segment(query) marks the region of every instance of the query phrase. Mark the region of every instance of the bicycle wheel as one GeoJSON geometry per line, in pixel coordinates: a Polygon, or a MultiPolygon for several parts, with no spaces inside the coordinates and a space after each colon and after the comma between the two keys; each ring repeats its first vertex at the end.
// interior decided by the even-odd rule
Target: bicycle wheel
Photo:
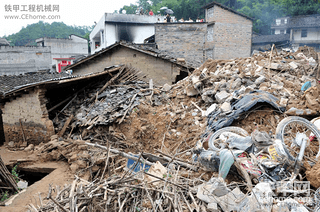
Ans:
{"type": "Polygon", "coordinates": [[[239,135],[244,137],[249,136],[248,132],[245,130],[239,127],[225,127],[215,132],[209,137],[208,142],[209,148],[213,150],[220,150],[219,145],[218,147],[216,142],[215,144],[215,141],[222,133],[227,132],[231,132],[239,135]]]}
{"type": "Polygon", "coordinates": [[[320,141],[320,132],[315,125],[306,119],[300,117],[294,116],[290,116],[292,117],[287,117],[282,120],[278,125],[276,131],[276,138],[282,141],[284,149],[290,160],[295,160],[295,159],[299,153],[300,149],[299,145],[292,145],[296,137],[297,133],[302,133],[306,135],[309,139],[305,151],[304,156],[307,160],[312,162],[316,162],[319,156],[320,152],[319,139],[320,141]]]}

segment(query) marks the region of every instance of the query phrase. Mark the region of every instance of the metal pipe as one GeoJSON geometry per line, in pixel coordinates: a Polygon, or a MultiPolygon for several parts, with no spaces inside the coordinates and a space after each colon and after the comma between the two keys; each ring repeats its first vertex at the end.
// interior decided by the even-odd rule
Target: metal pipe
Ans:
{"type": "Polygon", "coordinates": [[[303,158],[305,150],[307,144],[308,138],[304,138],[302,141],[299,154],[298,157],[298,161],[301,162],[303,158]]]}

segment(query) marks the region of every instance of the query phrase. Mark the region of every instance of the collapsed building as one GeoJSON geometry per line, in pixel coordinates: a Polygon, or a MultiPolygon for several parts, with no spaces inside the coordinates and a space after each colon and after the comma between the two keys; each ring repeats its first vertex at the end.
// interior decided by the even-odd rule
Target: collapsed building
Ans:
{"type": "MultiPolygon", "coordinates": [[[[283,51],[257,52],[250,57],[218,60],[209,59],[199,66],[190,64],[188,59],[171,57],[162,51],[141,45],[118,42],[69,66],[74,75],[60,74],[31,74],[24,76],[2,77],[1,100],[2,119],[7,148],[13,151],[23,151],[35,157],[17,161],[21,167],[37,160],[47,162],[58,161],[68,165],[72,178],[71,183],[63,187],[48,185],[48,194],[44,200],[39,193],[36,200],[31,199],[27,206],[30,211],[107,211],[244,211],[299,211],[318,210],[320,193],[319,162],[320,149],[319,98],[320,88],[318,80],[320,74],[319,55],[310,47],[301,48],[295,53],[283,51]],[[306,183],[297,189],[293,189],[296,183],[306,183]]],[[[207,27],[205,23],[191,26],[187,23],[175,31],[187,31],[195,26],[203,27],[203,33],[207,27]]],[[[35,195],[34,190],[26,188],[27,194],[19,193],[14,205],[26,195],[35,195]]],[[[208,9],[219,12],[226,10],[215,3],[209,5],[208,9]]],[[[49,174],[47,179],[58,178],[49,174]]],[[[245,32],[250,28],[249,24],[244,27],[245,32]]]]}
{"type": "Polygon", "coordinates": [[[257,50],[257,51],[261,51],[270,50],[273,44],[278,48],[290,48],[290,35],[288,34],[279,34],[275,35],[262,35],[256,36],[252,38],[252,51],[257,50]]]}
{"type": "MultiPolygon", "coordinates": [[[[28,140],[28,147],[20,143],[9,144],[11,150],[23,150],[39,157],[43,161],[63,161],[70,166],[70,170],[75,176],[70,185],[54,190],[51,184],[48,189],[48,200],[41,200],[42,204],[32,200],[28,207],[33,208],[35,204],[44,210],[53,211],[58,207],[67,210],[73,208],[117,211],[124,209],[155,211],[157,207],[181,210],[244,211],[253,211],[257,208],[264,211],[276,210],[297,211],[316,210],[319,206],[318,196],[320,183],[318,178],[319,166],[318,158],[320,133],[318,119],[311,120],[319,114],[319,83],[316,79],[320,72],[317,53],[313,49],[306,47],[295,53],[282,51],[262,52],[256,53],[251,57],[232,60],[208,60],[187,77],[173,85],[155,86],[151,83],[140,81],[145,76],[133,77],[137,72],[130,75],[123,66],[109,68],[98,77],[98,73],[82,77],[88,87],[84,87],[80,78],[69,76],[65,79],[48,80],[37,85],[40,87],[52,84],[52,93],[56,89],[56,85],[65,84],[64,92],[69,91],[74,94],[66,99],[55,100],[53,105],[57,105],[52,122],[56,131],[56,135],[51,136],[49,142],[35,145],[28,140]],[[90,77],[105,78],[95,86],[87,81],[90,77]],[[295,137],[302,137],[301,142],[307,144],[303,150],[303,156],[297,154],[302,148],[295,137]],[[300,186],[298,191],[293,189],[293,183],[309,182],[309,186],[300,186]],[[308,196],[310,190],[314,191],[308,196]]],[[[16,93],[28,91],[28,87],[22,87],[16,93]]],[[[46,95],[48,99],[54,100],[53,96],[46,95]]]]}
{"type": "Polygon", "coordinates": [[[28,141],[28,143],[38,144],[42,142],[49,141],[51,136],[56,133],[54,126],[49,113],[56,108],[71,100],[74,95],[89,84],[94,82],[96,83],[105,78],[105,80],[110,78],[110,74],[115,71],[119,71],[119,67],[113,69],[104,71],[97,73],[80,76],[72,76],[65,74],[39,73],[28,73],[24,75],[12,76],[1,76],[1,108],[2,114],[1,118],[3,125],[3,130],[5,135],[5,139],[1,139],[2,145],[5,141],[7,142],[22,143],[28,141]]]}
{"type": "MultiPolygon", "coordinates": [[[[74,72],[83,75],[51,74],[35,73],[22,76],[2,76],[1,108],[6,144],[11,150],[23,150],[38,158],[31,160],[52,161],[63,161],[70,166],[70,172],[76,176],[71,185],[54,190],[49,186],[48,198],[38,206],[43,210],[53,211],[58,207],[63,210],[78,208],[84,210],[89,206],[93,211],[103,209],[118,211],[124,208],[154,211],[156,207],[183,210],[252,211],[257,207],[268,211],[284,207],[289,211],[313,209],[318,208],[319,180],[318,176],[319,134],[317,120],[309,121],[299,116],[311,119],[319,115],[319,75],[320,71],[317,53],[311,48],[305,47],[294,53],[282,51],[258,52],[251,57],[228,60],[214,60],[210,59],[173,85],[173,78],[167,77],[165,86],[158,86],[148,79],[153,77],[129,64],[109,67],[104,61],[115,60],[127,52],[133,58],[141,58],[140,63],[148,57],[157,66],[159,60],[188,73],[187,61],[170,58],[164,58],[152,51],[123,43],[116,43],[109,49],[102,50],[74,65],[74,72]],[[301,174],[301,182],[310,181],[310,186],[315,192],[303,202],[289,197],[294,194],[301,198],[307,197],[307,188],[298,193],[291,190],[289,178],[296,183],[301,174]],[[276,198],[285,196],[288,200],[255,198],[255,194],[261,198],[266,193],[276,198]],[[302,137],[303,154],[296,154],[302,147],[298,140],[291,137],[302,137]],[[96,63],[97,68],[84,72],[96,63]],[[304,124],[296,128],[297,120],[304,124]]],[[[36,202],[31,202],[29,208],[35,207],[36,202]]],[[[28,164],[20,161],[21,166],[28,164]]],[[[18,193],[22,199],[24,193],[18,193]]]]}

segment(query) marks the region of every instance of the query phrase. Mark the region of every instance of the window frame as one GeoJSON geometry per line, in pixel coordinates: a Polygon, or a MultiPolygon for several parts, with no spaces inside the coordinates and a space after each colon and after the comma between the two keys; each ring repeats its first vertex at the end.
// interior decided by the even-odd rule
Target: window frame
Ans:
{"type": "Polygon", "coordinates": [[[308,35],[308,30],[306,29],[302,29],[301,32],[301,39],[303,37],[307,37],[308,35]]]}

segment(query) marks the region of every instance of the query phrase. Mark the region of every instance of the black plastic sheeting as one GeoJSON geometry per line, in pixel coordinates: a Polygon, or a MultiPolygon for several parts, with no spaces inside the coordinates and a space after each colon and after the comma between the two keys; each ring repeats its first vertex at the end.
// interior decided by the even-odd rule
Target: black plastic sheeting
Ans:
{"type": "Polygon", "coordinates": [[[230,126],[234,120],[238,119],[242,114],[243,113],[248,111],[253,107],[259,103],[266,103],[273,107],[281,112],[285,112],[285,107],[281,107],[276,103],[280,100],[278,98],[267,92],[258,90],[259,91],[253,91],[239,99],[238,100],[231,104],[231,111],[233,112],[226,114],[221,112],[221,110],[215,111],[211,113],[208,115],[208,119],[207,132],[214,131],[216,131],[224,127],[230,126]]]}

